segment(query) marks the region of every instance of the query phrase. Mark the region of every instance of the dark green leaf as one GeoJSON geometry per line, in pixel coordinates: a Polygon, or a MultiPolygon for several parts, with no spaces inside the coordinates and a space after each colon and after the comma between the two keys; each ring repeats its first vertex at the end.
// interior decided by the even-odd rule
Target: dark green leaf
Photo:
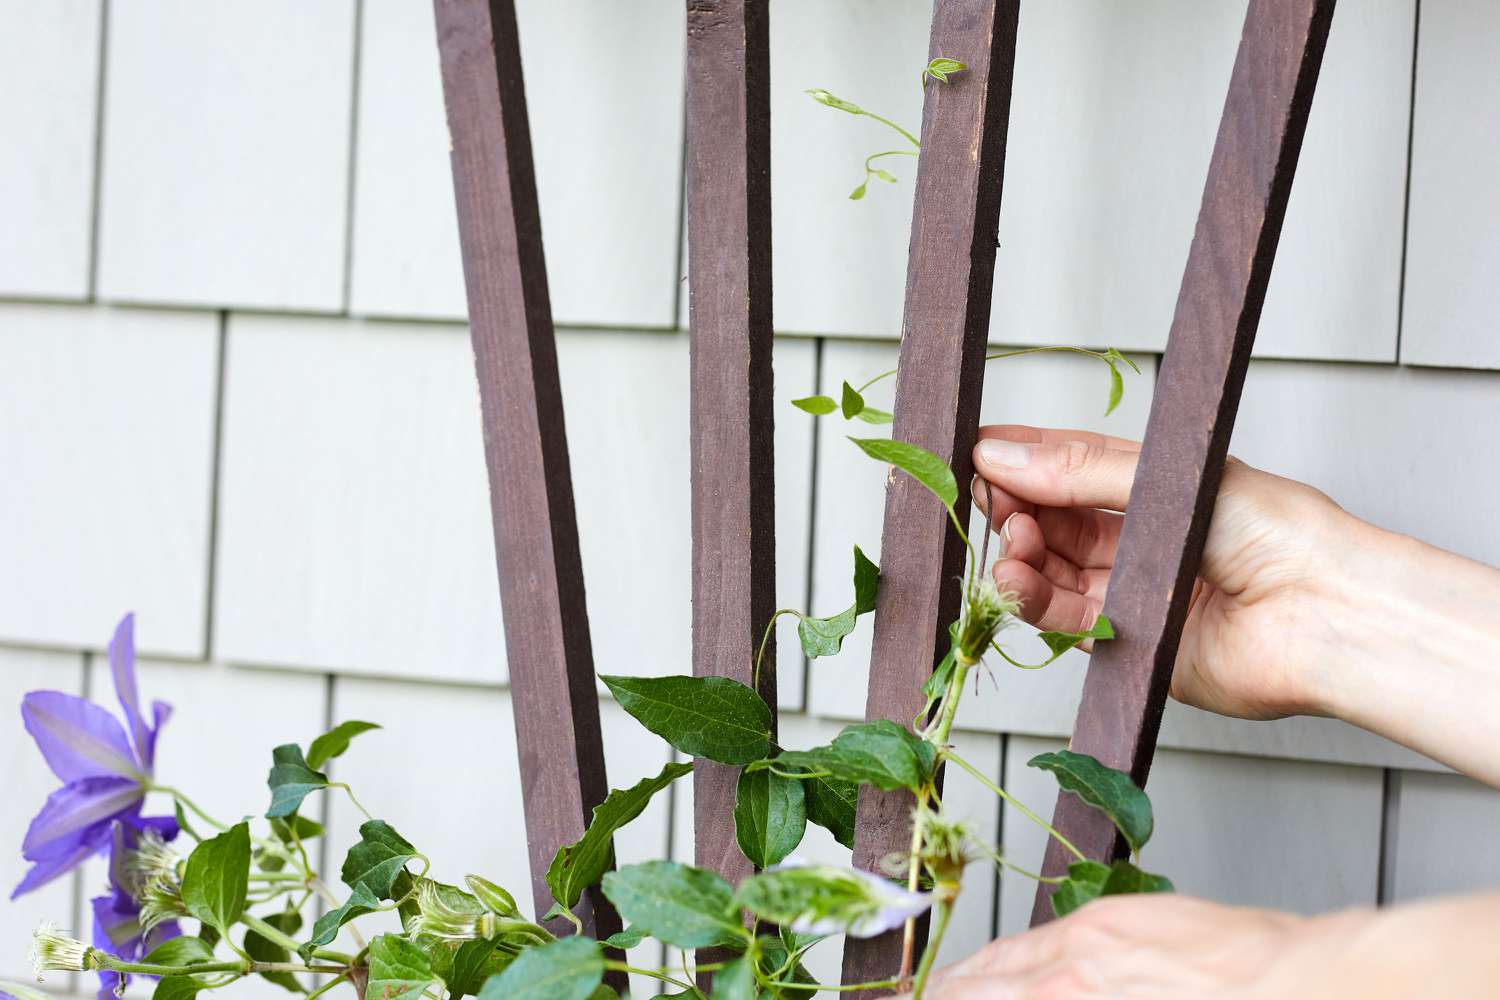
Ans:
{"type": "Polygon", "coordinates": [[[840,406],[841,412],[845,419],[851,419],[858,415],[864,408],[865,403],[861,394],[846,381],[842,383],[840,406]]]}
{"type": "Polygon", "coordinates": [[[858,784],[830,776],[820,776],[803,780],[806,816],[808,820],[830,831],[838,842],[846,848],[853,849],[858,784]]]}
{"type": "Polygon", "coordinates": [[[947,463],[936,455],[918,446],[906,442],[884,439],[868,439],[850,438],[853,442],[872,458],[897,467],[911,476],[931,491],[951,510],[957,501],[958,493],[956,480],[947,463]]]}
{"type": "Polygon", "coordinates": [[[153,1000],[192,1000],[200,990],[207,989],[207,984],[197,977],[190,975],[170,975],[161,978],[152,994],[153,1000]]]}
{"type": "Polygon", "coordinates": [[[1151,837],[1153,826],[1152,806],[1146,794],[1122,771],[1106,766],[1093,757],[1065,750],[1040,754],[1028,761],[1028,765],[1052,772],[1063,789],[1075,793],[1087,804],[1105,813],[1121,832],[1132,851],[1138,852],[1151,837]]]}
{"type": "Polygon", "coordinates": [[[768,754],[772,713],[755,690],[726,677],[695,677],[679,676],[656,677],[600,676],[620,705],[646,727],[685,754],[742,766],[768,754]]]}
{"type": "Polygon", "coordinates": [[[487,980],[507,967],[517,954],[517,950],[504,944],[502,938],[498,936],[490,939],[476,939],[463,942],[454,954],[448,982],[448,986],[453,1000],[463,996],[477,994],[487,980]]]}
{"type": "Polygon", "coordinates": [[[660,940],[684,948],[695,948],[742,942],[745,931],[730,910],[733,891],[727,882],[711,871],[667,861],[654,861],[624,867],[602,877],[603,893],[631,925],[660,940]]]}
{"type": "Polygon", "coordinates": [[[140,961],[145,964],[178,966],[213,961],[213,949],[208,944],[198,937],[184,935],[165,941],[152,950],[140,961]]]}
{"type": "Polygon", "coordinates": [[[713,976],[712,1000],[754,1000],[759,994],[755,972],[755,959],[748,955],[727,963],[713,976]]]}
{"type": "Polygon", "coordinates": [[[222,834],[201,842],[188,857],[182,886],[182,899],[188,911],[199,920],[224,932],[238,920],[244,909],[248,886],[248,875],[251,855],[248,825],[242,821],[222,834]]]}
{"type": "Polygon", "coordinates": [[[322,825],[301,815],[294,816],[273,818],[270,823],[273,832],[283,843],[291,843],[295,841],[304,841],[318,837],[325,831],[322,825]]]}
{"type": "Polygon", "coordinates": [[[797,630],[804,653],[811,658],[833,655],[840,651],[843,639],[854,630],[858,616],[875,610],[880,578],[878,566],[867,557],[856,544],[854,548],[854,604],[840,614],[824,618],[802,617],[797,630]]]}
{"type": "Polygon", "coordinates": [[[437,980],[428,955],[418,944],[396,934],[383,934],[371,941],[368,951],[368,981],[365,991],[365,1000],[393,1000],[409,993],[414,999],[437,980]]]}
{"type": "Polygon", "coordinates": [[[647,935],[643,929],[635,926],[631,926],[623,930],[611,935],[602,942],[606,946],[623,950],[634,948],[646,939],[647,935]]]}
{"type": "Polygon", "coordinates": [[[597,883],[611,865],[613,858],[613,834],[641,814],[655,794],[692,770],[692,763],[668,763],[656,777],[644,779],[628,789],[611,791],[605,801],[594,807],[592,820],[580,841],[559,848],[547,870],[546,881],[556,900],[569,910],[576,905],[585,889],[597,883]]]}
{"type": "Polygon", "coordinates": [[[806,811],[803,784],[800,780],[784,778],[767,770],[752,771],[744,770],[737,781],[734,815],[737,842],[745,856],[759,869],[779,863],[800,844],[806,827],[806,811]]]}
{"type": "Polygon", "coordinates": [[[604,970],[604,957],[596,941],[575,936],[563,938],[524,952],[501,973],[486,982],[479,994],[480,1000],[588,1000],[601,983],[604,970]]]}
{"type": "MultiPolygon", "coordinates": [[[[280,963],[289,961],[290,955],[286,948],[264,937],[253,929],[247,929],[244,940],[244,949],[255,961],[280,963]]],[[[264,918],[266,922],[289,936],[294,936],[301,927],[302,917],[292,910],[264,918]]],[[[302,993],[306,990],[293,974],[286,972],[267,972],[260,974],[263,978],[292,992],[302,993]]]]}
{"type": "Polygon", "coordinates": [[[283,817],[295,813],[307,795],[314,791],[328,786],[328,777],[310,768],[297,744],[287,744],[273,749],[273,766],[269,772],[268,783],[272,793],[272,802],[266,814],[268,818],[283,817]]]}
{"type": "MultiPolygon", "coordinates": [[[[897,723],[886,719],[846,726],[830,745],[806,751],[786,751],[774,760],[778,769],[795,768],[808,772],[827,771],[834,777],[853,782],[871,784],[884,790],[903,788],[915,790],[932,777],[937,749],[932,744],[915,736],[897,723]]],[[[766,765],[763,761],[755,769],[761,769],[766,765]]]]}
{"type": "Polygon", "coordinates": [[[839,408],[838,403],[830,397],[823,395],[816,395],[800,399],[792,400],[792,405],[808,413],[815,415],[825,415],[833,412],[839,408]]]}
{"type": "Polygon", "coordinates": [[[1119,860],[1114,862],[1103,885],[1102,894],[1107,895],[1173,892],[1175,887],[1167,877],[1144,872],[1128,861],[1119,860]]]}
{"type": "Polygon", "coordinates": [[[419,854],[416,849],[383,820],[369,820],[359,827],[361,842],[350,848],[341,870],[341,879],[352,888],[362,885],[378,899],[392,898],[391,893],[392,884],[407,862],[419,854]]]}
{"type": "Polygon", "coordinates": [[[1051,897],[1052,910],[1058,917],[1065,916],[1100,895],[1110,872],[1109,867],[1097,861],[1083,860],[1069,865],[1067,878],[1057,886],[1051,897]]]}
{"type": "Polygon", "coordinates": [[[961,620],[949,624],[950,648],[929,677],[924,683],[922,690],[929,707],[943,695],[947,688],[953,672],[956,668],[956,656],[962,624],[961,620]]]}
{"type": "Polygon", "coordinates": [[[340,756],[347,750],[352,738],[362,733],[381,728],[376,724],[364,721],[351,720],[342,723],[315,739],[309,747],[306,757],[306,766],[316,770],[329,760],[340,756]]]}
{"type": "Polygon", "coordinates": [[[305,960],[310,959],[312,951],[331,943],[337,935],[339,928],[350,921],[374,911],[380,907],[380,900],[362,884],[355,888],[343,905],[319,916],[315,922],[310,939],[298,951],[305,960]]]}
{"type": "MultiPolygon", "coordinates": [[[[778,1000],[812,1000],[816,995],[816,978],[799,962],[786,969],[791,954],[799,945],[795,943],[790,945],[780,937],[763,934],[758,940],[761,971],[768,975],[780,972],[775,978],[779,980],[810,984],[808,989],[800,989],[793,987],[770,987],[770,994],[778,1000]]],[[[784,928],[782,932],[795,942],[797,938],[784,928]]]]}
{"type": "Polygon", "coordinates": [[[857,416],[860,420],[872,425],[888,425],[894,422],[892,413],[866,406],[857,416]]]}

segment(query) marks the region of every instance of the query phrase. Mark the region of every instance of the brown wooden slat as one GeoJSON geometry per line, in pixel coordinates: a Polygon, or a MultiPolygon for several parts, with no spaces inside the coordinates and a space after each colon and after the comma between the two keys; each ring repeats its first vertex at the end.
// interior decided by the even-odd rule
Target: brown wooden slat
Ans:
{"type": "MultiPolygon", "coordinates": [[[[539,916],[552,905],[544,874],[557,848],[582,836],[592,807],[606,797],[607,787],[582,572],[513,0],[434,0],[472,339],[481,400],[483,432],[535,905],[539,916]]],[[[620,929],[619,918],[597,890],[589,890],[576,908],[587,932],[602,938],[620,929]]],[[[563,934],[570,925],[557,919],[552,929],[563,934]]]]}
{"type": "MultiPolygon", "coordinates": [[[[1248,10],[1138,466],[1105,606],[1120,638],[1098,646],[1089,668],[1070,747],[1130,773],[1141,784],[1147,779],[1184,619],[1207,533],[1334,8],[1334,0],[1253,0],[1248,10]]],[[[1059,794],[1053,824],[1081,850],[1095,859],[1123,855],[1124,847],[1110,821],[1069,793],[1059,794]]],[[[1071,856],[1049,841],[1043,874],[1062,874],[1071,856]]],[[[1052,918],[1049,886],[1041,884],[1031,920],[1035,925],[1052,918]]]]}
{"type": "MultiPolygon", "coordinates": [[[[915,443],[950,461],[961,485],[957,515],[967,519],[971,460],[981,397],[983,356],[988,333],[997,231],[1015,49],[1018,0],[937,0],[928,56],[959,59],[970,67],[946,85],[930,81],[926,87],[892,437],[915,443]]],[[[947,643],[947,625],[957,617],[965,549],[938,501],[914,479],[899,473],[888,479],[882,541],[881,586],[875,624],[866,717],[909,725],[924,705],[920,689],[947,643]]],[[[854,864],[870,870],[888,853],[909,848],[911,795],[884,793],[865,787],[860,790],[854,864]]],[[[843,979],[848,983],[885,979],[897,973],[900,961],[900,932],[846,942],[843,979]]]]}
{"type": "MultiPolygon", "coordinates": [[[[766,0],[687,0],[687,187],[691,353],[691,443],[693,566],[693,661],[696,676],[726,676],[750,685],[756,649],[775,608],[775,586],[769,114],[769,46],[766,0]]],[[[752,868],[737,846],[731,819],[738,769],[699,759],[694,771],[695,860],[737,883],[752,868]]],[[[760,670],[759,691],[769,706],[776,706],[776,662],[773,636],[760,670]]]]}

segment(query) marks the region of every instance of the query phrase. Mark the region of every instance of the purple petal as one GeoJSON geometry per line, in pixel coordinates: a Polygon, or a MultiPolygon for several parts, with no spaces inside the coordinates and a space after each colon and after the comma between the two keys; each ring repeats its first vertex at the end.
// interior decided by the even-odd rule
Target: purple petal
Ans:
{"type": "Polygon", "coordinates": [[[126,718],[139,761],[143,769],[150,771],[153,735],[140,710],[139,698],[135,666],[133,613],[127,613],[118,624],[109,646],[108,654],[116,693],[126,718]]]}
{"type": "Polygon", "coordinates": [[[57,843],[50,852],[33,857],[35,864],[13,891],[10,898],[15,899],[46,884],[61,875],[70,871],[104,847],[109,837],[110,823],[101,823],[73,838],[57,843]]]}
{"type": "Polygon", "coordinates": [[[88,778],[70,783],[52,793],[29,827],[22,846],[28,859],[37,860],[52,856],[60,849],[51,845],[69,842],[80,837],[92,827],[131,811],[133,805],[137,810],[145,793],[136,781],[111,777],[107,778],[88,778]]]}
{"type": "Polygon", "coordinates": [[[116,892],[92,898],[91,904],[94,921],[93,946],[131,962],[140,957],[142,940],[139,919],[139,907],[131,900],[116,892]]]}
{"type": "Polygon", "coordinates": [[[178,836],[180,829],[175,816],[140,817],[138,816],[129,821],[138,830],[151,830],[157,833],[163,841],[172,841],[178,836]]]}
{"type": "Polygon", "coordinates": [[[23,721],[49,766],[61,781],[68,782],[86,778],[109,777],[140,778],[139,766],[119,721],[105,710],[82,698],[56,691],[34,691],[25,695],[22,702],[23,721]]]}
{"type": "Polygon", "coordinates": [[[123,995],[125,985],[129,983],[131,977],[109,970],[100,970],[98,974],[100,978],[100,985],[95,1000],[116,1000],[123,995]]]}
{"type": "Polygon", "coordinates": [[[158,700],[152,702],[153,721],[148,731],[144,752],[144,761],[148,774],[153,772],[157,736],[161,729],[171,716],[173,710],[171,705],[163,701],[158,700]]]}

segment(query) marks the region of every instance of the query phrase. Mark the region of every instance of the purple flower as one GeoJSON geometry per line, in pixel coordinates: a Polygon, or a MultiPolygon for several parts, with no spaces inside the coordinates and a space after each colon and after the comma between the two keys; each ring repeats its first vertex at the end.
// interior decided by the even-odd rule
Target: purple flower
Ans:
{"type": "MultiPolygon", "coordinates": [[[[150,880],[164,877],[176,880],[171,868],[154,876],[142,866],[142,857],[171,858],[161,844],[177,835],[177,823],[169,818],[138,819],[113,822],[110,842],[109,891],[91,900],[94,921],[93,946],[129,962],[139,961],[159,944],[182,933],[174,920],[142,919],[142,902],[151,892],[150,880]]],[[[100,982],[97,1000],[106,1000],[121,995],[131,976],[102,968],[99,972],[100,982]]]]}
{"type": "Polygon", "coordinates": [[[30,825],[22,844],[23,856],[34,864],[12,894],[12,899],[47,883],[109,846],[113,824],[118,820],[137,829],[171,823],[171,819],[143,819],[139,813],[153,773],[156,734],[170,714],[170,706],[155,701],[149,725],[140,710],[134,664],[133,615],[127,614],[117,627],[108,651],[115,690],[126,720],[126,727],[106,710],[82,698],[56,691],[30,691],[22,700],[22,721],[51,769],[64,784],[50,796],[30,825]]]}

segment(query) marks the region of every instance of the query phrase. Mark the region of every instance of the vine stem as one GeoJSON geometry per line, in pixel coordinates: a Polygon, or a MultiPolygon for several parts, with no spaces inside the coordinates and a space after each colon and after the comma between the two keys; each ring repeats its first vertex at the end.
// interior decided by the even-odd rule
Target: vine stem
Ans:
{"type": "Polygon", "coordinates": [[[933,935],[925,950],[918,968],[913,989],[912,1000],[921,1000],[928,977],[935,962],[935,958],[951,918],[953,907],[951,903],[939,902],[937,909],[937,914],[933,935]]]}
{"type": "MultiPolygon", "coordinates": [[[[917,805],[913,818],[913,827],[909,854],[908,891],[914,893],[918,890],[921,864],[921,850],[923,842],[921,816],[926,807],[927,792],[925,788],[918,795],[917,805]]],[[[915,940],[916,917],[912,916],[906,919],[903,935],[902,958],[898,980],[903,983],[908,981],[911,971],[915,940]]]]}
{"type": "Polygon", "coordinates": [[[208,814],[199,806],[180,791],[172,787],[152,783],[147,786],[149,790],[157,791],[168,795],[181,805],[220,831],[227,831],[229,827],[208,814]]]}
{"type": "Polygon", "coordinates": [[[777,620],[784,615],[794,615],[800,618],[804,617],[801,612],[794,609],[784,608],[774,612],[765,630],[757,651],[752,674],[752,688],[758,692],[761,667],[765,650],[777,620]]]}
{"type": "MultiPolygon", "coordinates": [[[[1002,352],[986,355],[984,361],[1000,360],[1032,354],[1061,352],[1079,354],[1109,363],[1109,358],[1105,353],[1072,346],[1045,346],[1002,352]]],[[[867,388],[897,373],[898,369],[892,369],[876,375],[856,389],[862,394],[867,388]]],[[[1134,364],[1127,358],[1127,363],[1134,364]]]]}
{"type": "Polygon", "coordinates": [[[660,970],[653,970],[637,967],[624,962],[606,960],[605,967],[610,970],[645,976],[683,988],[701,996],[701,992],[692,984],[671,976],[660,970]]]}
{"type": "Polygon", "coordinates": [[[855,992],[859,991],[900,987],[902,980],[893,979],[852,984],[813,984],[802,982],[771,979],[763,981],[762,985],[776,987],[795,988],[801,990],[809,990],[835,992],[855,992]]]}
{"type": "Polygon", "coordinates": [[[1042,828],[1080,861],[1087,860],[1086,856],[1062,834],[1021,802],[1014,796],[992,781],[971,764],[950,750],[944,754],[944,758],[960,766],[984,786],[1042,828]]]}

